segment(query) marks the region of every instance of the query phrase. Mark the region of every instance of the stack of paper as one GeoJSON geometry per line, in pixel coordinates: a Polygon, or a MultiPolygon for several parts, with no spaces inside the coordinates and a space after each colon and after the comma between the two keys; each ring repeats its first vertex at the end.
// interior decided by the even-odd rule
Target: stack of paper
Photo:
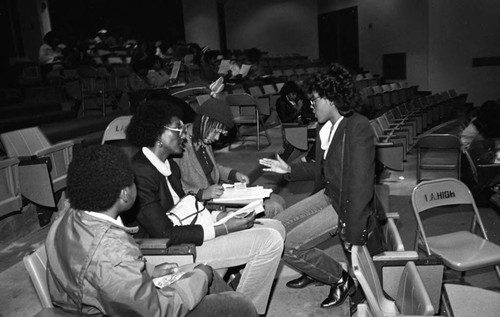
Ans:
{"type": "Polygon", "coordinates": [[[244,189],[239,189],[231,188],[226,186],[223,194],[219,198],[213,199],[213,203],[235,202],[242,201],[246,201],[254,199],[263,199],[270,196],[272,189],[266,189],[261,186],[248,187],[244,189]]]}
{"type": "Polygon", "coordinates": [[[214,223],[214,225],[219,225],[225,223],[230,219],[234,217],[244,218],[245,217],[251,213],[254,212],[257,214],[264,212],[263,202],[261,198],[241,208],[234,212],[229,213],[229,215],[221,219],[214,223]]]}

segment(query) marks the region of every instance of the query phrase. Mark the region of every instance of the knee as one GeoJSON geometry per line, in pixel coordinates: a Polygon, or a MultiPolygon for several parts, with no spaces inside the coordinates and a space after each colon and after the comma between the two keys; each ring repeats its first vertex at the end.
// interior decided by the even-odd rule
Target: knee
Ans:
{"type": "Polygon", "coordinates": [[[266,227],[271,229],[275,231],[279,234],[281,242],[282,242],[285,240],[286,234],[286,230],[282,223],[280,221],[272,219],[266,219],[265,222],[266,227]]]}
{"type": "Polygon", "coordinates": [[[265,213],[267,218],[273,218],[284,210],[286,209],[286,203],[285,201],[280,195],[272,194],[270,198],[266,200],[265,199],[264,205],[265,213]]]}

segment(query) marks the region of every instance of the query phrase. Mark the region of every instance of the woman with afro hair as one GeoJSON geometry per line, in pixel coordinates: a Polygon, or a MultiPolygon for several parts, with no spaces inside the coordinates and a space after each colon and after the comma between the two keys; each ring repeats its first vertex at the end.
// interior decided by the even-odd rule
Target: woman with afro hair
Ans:
{"type": "MultiPolygon", "coordinates": [[[[236,266],[245,265],[237,290],[246,295],[252,300],[259,314],[265,313],[272,284],[281,256],[283,248],[284,228],[280,222],[272,219],[260,219],[260,223],[255,223],[255,212],[244,218],[232,218],[222,225],[199,224],[175,226],[166,214],[185,194],[181,181],[181,171],[172,156],[182,154],[186,130],[175,105],[165,101],[159,100],[143,104],[133,116],[126,132],[128,141],[141,149],[132,159],[138,196],[136,204],[127,217],[127,221],[140,227],[137,237],[168,238],[171,244],[191,243],[196,245],[197,261],[207,264],[218,270],[236,266]]],[[[215,211],[212,215],[213,220],[219,220],[215,211]]]]}
{"type": "Polygon", "coordinates": [[[319,282],[331,286],[329,296],[320,304],[323,308],[337,306],[355,291],[355,284],[348,272],[344,270],[337,260],[318,248],[318,245],[330,239],[334,236],[338,236],[349,260],[352,245],[367,245],[371,252],[377,253],[383,250],[383,243],[375,233],[379,233],[378,221],[371,205],[374,197],[375,165],[375,152],[374,135],[367,118],[353,111],[355,96],[355,90],[352,76],[344,67],[335,64],[324,74],[318,74],[308,82],[311,106],[318,121],[316,144],[315,162],[297,162],[289,165],[277,155],[277,159],[261,159],[260,163],[265,166],[264,171],[286,174],[285,179],[292,180],[314,179],[314,187],[312,195],[285,210],[273,218],[282,221],[287,232],[283,259],[289,265],[304,275],[287,283],[288,288],[303,288],[310,284],[319,282]]]}

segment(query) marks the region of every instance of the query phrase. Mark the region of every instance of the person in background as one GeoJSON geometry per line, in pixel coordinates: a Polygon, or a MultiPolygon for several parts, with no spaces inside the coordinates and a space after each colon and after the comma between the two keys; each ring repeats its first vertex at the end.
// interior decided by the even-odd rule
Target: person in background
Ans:
{"type": "MultiPolygon", "coordinates": [[[[140,226],[136,237],[168,238],[172,244],[191,243],[196,245],[197,261],[207,264],[218,270],[236,266],[245,265],[236,290],[248,296],[254,304],[259,314],[265,313],[274,277],[280,261],[283,247],[284,228],[280,222],[272,219],[259,219],[259,223],[255,223],[255,212],[244,218],[233,217],[224,224],[213,225],[209,223],[174,226],[166,213],[185,196],[181,181],[181,171],[171,156],[182,154],[185,129],[174,104],[160,100],[154,100],[146,103],[139,108],[132,118],[126,131],[127,141],[141,149],[131,160],[135,174],[138,194],[136,205],[123,217],[126,223],[140,226]]],[[[220,220],[226,214],[213,212],[211,216],[214,221],[220,220]]]]}
{"type": "Polygon", "coordinates": [[[314,115],[302,90],[295,81],[287,81],[280,90],[280,96],[276,102],[276,107],[281,123],[296,123],[307,124],[310,122],[315,120],[314,115]]]}
{"type": "MultiPolygon", "coordinates": [[[[235,182],[243,182],[249,184],[250,180],[248,176],[232,168],[220,165],[216,162],[214,153],[211,144],[217,141],[221,135],[227,134],[228,130],[234,126],[233,121],[233,116],[228,105],[219,99],[211,98],[197,108],[197,115],[193,123],[186,125],[186,142],[184,147],[184,151],[181,157],[176,159],[181,171],[181,178],[184,191],[196,193],[196,197],[200,200],[206,201],[211,199],[220,197],[224,191],[222,183],[235,182]]],[[[276,194],[271,194],[270,198],[264,200],[265,215],[270,219],[284,210],[285,202],[283,198],[276,194]]]]}
{"type": "Polygon", "coordinates": [[[314,190],[310,196],[285,210],[274,218],[282,222],[287,232],[283,259],[288,265],[301,272],[302,276],[287,283],[288,288],[303,288],[312,283],[319,282],[331,286],[329,296],[320,304],[323,308],[337,306],[343,303],[348,295],[352,295],[356,289],[354,281],[348,272],[344,270],[338,261],[317,247],[334,236],[338,236],[348,259],[352,245],[367,245],[372,254],[383,251],[384,247],[377,216],[372,206],[374,195],[375,167],[375,152],[374,135],[367,118],[353,111],[355,92],[354,84],[351,74],[342,66],[333,64],[327,73],[314,76],[309,83],[309,91],[311,95],[311,104],[319,124],[318,130],[315,162],[299,162],[289,165],[277,155],[277,159],[261,159],[259,163],[266,167],[262,170],[283,174],[289,180],[314,179],[314,190]]]}
{"type": "MultiPolygon", "coordinates": [[[[500,102],[489,100],[482,104],[478,111],[477,116],[473,118],[466,128],[462,131],[460,140],[464,151],[469,150],[479,153],[479,164],[491,164],[500,163],[500,102]]],[[[495,206],[500,207],[500,174],[492,175],[492,178],[488,185],[492,193],[489,199],[495,206]]]]}
{"type": "Polygon", "coordinates": [[[42,78],[45,78],[50,71],[54,69],[55,65],[59,64],[58,67],[62,67],[60,63],[63,61],[63,56],[61,50],[58,46],[60,41],[55,32],[53,31],[48,31],[43,38],[43,43],[39,49],[39,63],[41,68],[41,72],[42,78]]]}
{"type": "Polygon", "coordinates": [[[170,77],[165,71],[163,66],[163,62],[160,57],[156,56],[155,55],[152,59],[152,66],[149,70],[147,74],[147,80],[151,87],[154,88],[164,88],[169,81],[170,77]]]}
{"type": "Polygon", "coordinates": [[[73,158],[68,171],[68,194],[71,207],[62,213],[51,227],[46,240],[47,262],[47,277],[51,298],[55,306],[75,315],[142,316],[257,316],[254,306],[244,295],[231,291],[226,283],[208,266],[201,264],[188,265],[175,269],[175,265],[166,263],[156,266],[149,264],[144,258],[132,235],[138,228],[124,227],[120,215],[134,204],[136,197],[136,187],[134,183],[134,174],[129,162],[120,148],[107,145],[98,145],[84,148],[73,158]],[[162,288],[157,288],[151,279],[173,272],[187,272],[179,280],[162,288]]]}
{"type": "MultiPolygon", "coordinates": [[[[276,109],[281,122],[282,123],[304,124],[306,125],[315,121],[314,115],[309,105],[306,105],[310,102],[305,97],[304,93],[297,83],[293,81],[287,81],[280,90],[280,96],[276,101],[276,109]]],[[[292,154],[296,150],[294,146],[290,144],[286,144],[283,152],[281,156],[284,161],[287,161],[292,154]]],[[[315,143],[313,143],[308,150],[304,159],[309,160],[313,160],[315,151],[315,143]]],[[[308,138],[315,138],[316,129],[313,127],[307,129],[308,138]]]]}

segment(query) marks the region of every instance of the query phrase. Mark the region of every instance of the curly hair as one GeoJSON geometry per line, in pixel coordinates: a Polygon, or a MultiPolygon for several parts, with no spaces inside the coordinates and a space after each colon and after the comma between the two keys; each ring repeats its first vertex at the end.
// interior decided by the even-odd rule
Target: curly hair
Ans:
{"type": "Polygon", "coordinates": [[[173,117],[182,118],[182,112],[176,104],[163,100],[150,100],[139,107],[131,119],[131,121],[126,130],[126,136],[129,143],[141,147],[153,147],[156,141],[158,140],[165,130],[165,126],[172,122],[173,117]]]}
{"type": "Polygon", "coordinates": [[[132,185],[134,181],[134,173],[128,159],[124,153],[120,148],[109,145],[94,145],[80,150],[73,158],[69,166],[67,180],[67,187],[69,199],[71,206],[76,209],[100,212],[107,210],[115,204],[120,195],[120,191],[124,188],[132,185]]]}
{"type": "Polygon", "coordinates": [[[344,67],[338,64],[332,64],[327,72],[315,75],[307,81],[306,85],[308,93],[317,92],[319,97],[327,99],[334,102],[337,108],[341,112],[349,112],[355,107],[356,91],[352,74],[344,67]]]}
{"type": "Polygon", "coordinates": [[[281,97],[285,97],[290,93],[296,93],[299,97],[303,93],[301,88],[299,86],[295,81],[287,81],[283,86],[279,92],[281,97]]]}

